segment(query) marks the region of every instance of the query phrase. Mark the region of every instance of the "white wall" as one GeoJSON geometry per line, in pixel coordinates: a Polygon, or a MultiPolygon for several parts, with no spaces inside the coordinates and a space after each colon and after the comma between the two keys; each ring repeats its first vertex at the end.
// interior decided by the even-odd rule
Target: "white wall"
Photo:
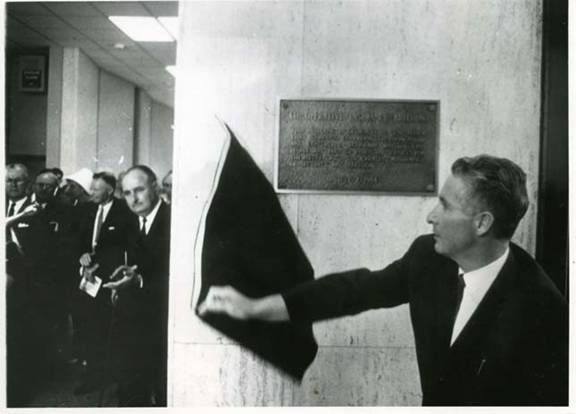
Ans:
{"type": "MultiPolygon", "coordinates": [[[[539,146],[541,1],[455,1],[390,0],[386,1],[180,2],[179,74],[176,96],[175,194],[171,281],[171,328],[169,393],[174,406],[205,405],[419,405],[421,393],[407,307],[369,312],[359,316],[315,325],[315,333],[320,346],[319,354],[301,385],[294,384],[235,344],[205,326],[195,317],[190,306],[193,289],[199,289],[192,252],[195,233],[222,135],[213,118],[216,113],[232,127],[271,181],[273,177],[274,141],[278,97],[356,98],[441,100],[439,182],[443,183],[455,158],[486,152],[513,159],[529,173],[529,194],[536,200],[539,146]]],[[[361,195],[284,195],[280,199],[318,275],[360,266],[378,269],[401,255],[416,236],[430,230],[424,219],[436,202],[435,198],[361,195]]],[[[533,252],[535,241],[535,207],[531,207],[516,236],[519,243],[533,252]]]]}
{"type": "Polygon", "coordinates": [[[153,149],[150,153],[150,166],[158,175],[160,180],[172,168],[173,148],[173,136],[174,110],[168,106],[152,100],[151,117],[151,123],[150,128],[152,141],[151,142],[153,149]]]}
{"type": "Polygon", "coordinates": [[[63,55],[63,76],[60,155],[60,167],[66,175],[85,167],[94,170],[96,166],[98,117],[99,68],[78,48],[64,48],[63,55]]]}
{"type": "Polygon", "coordinates": [[[136,123],[135,152],[135,162],[139,164],[148,164],[150,159],[150,145],[151,125],[152,99],[146,92],[141,89],[137,89],[136,94],[136,123]]]}
{"type": "Polygon", "coordinates": [[[149,95],[142,91],[138,91],[137,110],[137,134],[136,163],[148,165],[157,175],[160,181],[172,167],[173,149],[173,135],[174,109],[151,99],[149,95]]]}
{"type": "Polygon", "coordinates": [[[49,52],[48,90],[47,97],[46,132],[46,166],[51,167],[60,165],[61,137],[61,125],[63,78],[63,48],[56,46],[51,46],[49,52]]]}
{"type": "Polygon", "coordinates": [[[106,170],[117,174],[133,165],[134,131],[135,85],[115,76],[104,70],[100,70],[98,109],[98,138],[96,159],[97,171],[106,170]]]}
{"type": "Polygon", "coordinates": [[[87,166],[94,171],[107,170],[117,174],[136,163],[148,164],[161,177],[172,168],[173,129],[173,109],[154,101],[145,93],[132,84],[96,66],[80,49],[64,47],[63,51],[56,50],[53,58],[54,74],[50,78],[52,93],[48,96],[49,106],[47,123],[49,132],[47,159],[47,166],[61,166],[66,175],[87,166]]]}

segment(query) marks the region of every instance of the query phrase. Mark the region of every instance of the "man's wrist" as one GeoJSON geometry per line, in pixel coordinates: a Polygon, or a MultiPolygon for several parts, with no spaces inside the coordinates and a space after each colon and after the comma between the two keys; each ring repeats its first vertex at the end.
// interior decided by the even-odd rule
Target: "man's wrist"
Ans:
{"type": "Polygon", "coordinates": [[[259,319],[261,320],[265,311],[265,298],[261,298],[257,299],[249,299],[247,303],[246,312],[246,319],[259,319]]]}
{"type": "Polygon", "coordinates": [[[257,299],[249,300],[249,305],[247,308],[247,318],[273,322],[284,321],[289,321],[289,316],[283,299],[280,294],[276,294],[257,299]]]}

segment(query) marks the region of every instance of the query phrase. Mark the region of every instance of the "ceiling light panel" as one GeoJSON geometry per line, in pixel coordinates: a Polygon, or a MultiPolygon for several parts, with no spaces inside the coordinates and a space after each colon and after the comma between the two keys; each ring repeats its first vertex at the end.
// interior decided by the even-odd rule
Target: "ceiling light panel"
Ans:
{"type": "Polygon", "coordinates": [[[109,16],[109,19],[123,32],[134,41],[143,42],[171,42],[175,40],[161,24],[153,17],[131,16],[109,16]]]}
{"type": "Polygon", "coordinates": [[[170,34],[173,38],[177,40],[178,38],[179,25],[179,21],[178,17],[159,17],[157,18],[160,23],[170,34]]]}

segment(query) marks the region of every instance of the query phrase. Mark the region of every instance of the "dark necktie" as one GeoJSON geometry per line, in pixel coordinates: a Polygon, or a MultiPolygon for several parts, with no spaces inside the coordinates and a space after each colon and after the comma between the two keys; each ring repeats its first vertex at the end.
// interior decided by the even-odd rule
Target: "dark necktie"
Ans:
{"type": "Polygon", "coordinates": [[[10,204],[9,209],[7,215],[7,217],[10,217],[14,215],[15,211],[15,203],[14,201],[10,201],[10,204]]]}
{"type": "Polygon", "coordinates": [[[146,236],[146,217],[143,217],[142,220],[142,224],[140,230],[140,234],[142,238],[145,238],[146,236]]]}
{"type": "MultiPolygon", "coordinates": [[[[14,241],[13,232],[13,230],[7,227],[6,230],[6,241],[9,242],[14,241]]],[[[10,217],[14,215],[15,211],[15,202],[11,201],[10,202],[9,208],[7,213],[7,217],[10,217]]]]}
{"type": "Polygon", "coordinates": [[[98,208],[98,210],[96,218],[96,223],[93,247],[97,245],[99,239],[101,228],[103,224],[103,207],[100,205],[98,208]]]}
{"type": "Polygon", "coordinates": [[[465,286],[465,281],[463,277],[464,276],[461,272],[457,277],[456,292],[456,296],[454,312],[452,326],[456,321],[456,320],[461,304],[463,296],[464,289],[466,285],[465,286]]]}

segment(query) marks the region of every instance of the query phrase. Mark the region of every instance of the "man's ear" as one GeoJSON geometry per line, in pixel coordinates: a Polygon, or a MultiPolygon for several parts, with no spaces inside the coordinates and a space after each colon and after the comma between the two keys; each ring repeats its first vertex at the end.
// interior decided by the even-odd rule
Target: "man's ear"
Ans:
{"type": "Polygon", "coordinates": [[[494,222],[494,217],[492,213],[488,211],[477,213],[474,220],[477,236],[483,236],[487,234],[493,226],[494,222]]]}

